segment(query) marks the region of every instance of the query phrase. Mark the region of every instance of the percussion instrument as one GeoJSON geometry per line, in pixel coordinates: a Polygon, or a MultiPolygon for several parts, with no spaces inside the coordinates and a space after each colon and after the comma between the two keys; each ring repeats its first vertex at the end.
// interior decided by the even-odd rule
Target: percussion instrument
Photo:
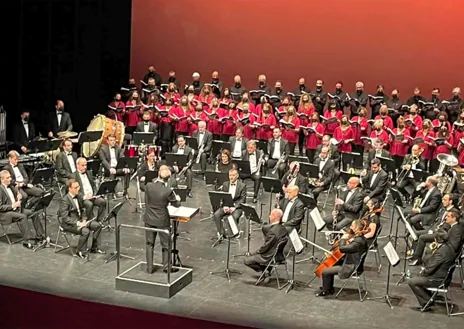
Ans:
{"type": "Polygon", "coordinates": [[[131,158],[133,158],[139,156],[138,150],[138,146],[136,145],[127,145],[125,151],[125,156],[131,158]]]}
{"type": "MultiPolygon", "coordinates": [[[[58,155],[61,151],[62,150],[58,147],[57,149],[46,152],[44,152],[44,159],[45,163],[50,164],[56,163],[55,162],[56,160],[58,155]]],[[[52,139],[52,141],[59,140],[57,139],[52,139]]]]}
{"type": "Polygon", "coordinates": [[[64,131],[62,132],[58,132],[57,135],[59,138],[64,139],[76,137],[78,134],[77,132],[69,131],[64,131]]]}
{"type": "Polygon", "coordinates": [[[103,144],[107,145],[107,136],[112,134],[116,136],[116,141],[118,145],[122,145],[124,140],[125,130],[124,124],[122,122],[110,119],[103,115],[99,114],[92,120],[87,128],[87,131],[103,131],[102,137],[96,142],[83,143],[82,148],[83,155],[88,158],[96,155],[102,143],[103,144]]]}

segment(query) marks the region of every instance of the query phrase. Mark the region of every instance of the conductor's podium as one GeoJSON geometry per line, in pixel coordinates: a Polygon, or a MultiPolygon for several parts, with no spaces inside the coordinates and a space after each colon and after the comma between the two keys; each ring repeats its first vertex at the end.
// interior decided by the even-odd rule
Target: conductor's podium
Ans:
{"type": "MultiPolygon", "coordinates": [[[[168,274],[164,272],[162,264],[153,263],[154,273],[150,274],[146,273],[146,261],[141,261],[124,271],[120,272],[120,259],[118,256],[117,261],[116,291],[117,290],[164,298],[170,298],[185,287],[192,282],[193,274],[192,269],[178,266],[171,266],[173,257],[170,256],[169,267],[178,269],[178,272],[168,274]]],[[[118,242],[116,247],[118,253],[120,248],[120,237],[121,231],[135,230],[154,231],[160,233],[170,234],[172,238],[169,244],[169,248],[171,256],[176,256],[175,250],[176,248],[176,234],[178,222],[186,222],[190,220],[199,213],[199,208],[182,207],[176,208],[170,206],[168,208],[174,230],[172,231],[129,225],[119,225],[116,233],[118,242]]],[[[155,247],[155,251],[160,248],[155,247]]]]}

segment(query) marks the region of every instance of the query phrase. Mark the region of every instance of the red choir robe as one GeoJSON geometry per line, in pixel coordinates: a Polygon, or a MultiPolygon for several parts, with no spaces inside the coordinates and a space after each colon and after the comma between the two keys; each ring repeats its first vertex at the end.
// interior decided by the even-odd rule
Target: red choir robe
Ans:
{"type": "Polygon", "coordinates": [[[389,134],[383,129],[379,132],[375,131],[377,130],[372,130],[370,136],[368,136],[372,139],[379,139],[383,141],[384,145],[387,145],[389,142],[389,134]]]}
{"type": "Polygon", "coordinates": [[[296,126],[294,128],[283,125],[285,124],[280,123],[282,128],[282,138],[286,140],[290,143],[298,143],[300,126],[300,121],[297,115],[295,114],[293,118],[289,121],[289,118],[286,116],[283,117],[283,121],[292,123],[292,124],[296,126]]]}
{"type": "Polygon", "coordinates": [[[287,109],[291,106],[289,105],[285,106],[280,106],[276,111],[275,116],[276,114],[276,119],[280,120],[282,118],[286,115],[287,111],[287,109]]]}
{"type": "Polygon", "coordinates": [[[234,136],[236,131],[237,125],[237,115],[238,113],[236,109],[222,109],[220,116],[221,121],[223,126],[222,133],[223,135],[234,136]]]}
{"type": "Polygon", "coordinates": [[[461,131],[461,129],[453,129],[452,136],[453,134],[453,148],[457,149],[459,145],[460,140],[463,139],[464,139],[464,130],[461,131]]]}
{"type": "Polygon", "coordinates": [[[464,144],[462,140],[460,140],[458,141],[457,150],[459,155],[458,156],[458,163],[461,167],[464,166],[464,144]]]}
{"type": "MultiPolygon", "coordinates": [[[[445,139],[446,142],[440,145],[438,145],[435,143],[434,142],[434,147],[433,154],[432,158],[436,159],[438,154],[442,153],[447,154],[451,154],[452,147],[454,142],[453,140],[453,136],[452,134],[448,134],[450,135],[446,138],[445,139]]],[[[435,134],[435,138],[439,138],[439,132],[438,132],[436,133],[435,134]]]]}
{"type": "MultiPolygon", "coordinates": [[[[308,135],[306,135],[306,149],[310,149],[313,150],[317,149],[317,146],[322,144],[322,138],[325,133],[325,126],[319,122],[315,122],[305,126],[310,127],[311,127],[316,131],[314,132],[311,130],[306,130],[304,131],[308,131],[308,135]]],[[[302,126],[301,124],[300,127],[302,126]]]]}
{"type": "Polygon", "coordinates": [[[338,145],[338,150],[341,152],[352,152],[352,143],[354,143],[350,140],[354,140],[354,134],[353,130],[351,126],[344,130],[341,129],[341,126],[338,126],[335,130],[333,136],[333,138],[340,142],[338,145]]]}
{"type": "Polygon", "coordinates": [[[343,112],[339,110],[338,110],[335,112],[326,110],[324,113],[324,117],[328,119],[329,119],[336,116],[337,120],[338,121],[331,123],[328,124],[323,121],[323,124],[324,122],[326,129],[325,127],[326,134],[328,134],[333,135],[335,130],[340,124],[341,117],[343,116],[343,112]]]}
{"type": "Polygon", "coordinates": [[[311,123],[310,121],[313,114],[314,114],[315,108],[313,104],[310,104],[310,106],[306,108],[303,106],[299,106],[298,109],[298,113],[300,121],[300,126],[307,126],[311,123]],[[300,115],[303,114],[305,115],[300,115]]]}
{"type": "Polygon", "coordinates": [[[390,116],[386,115],[388,116],[382,117],[381,115],[377,115],[374,119],[375,120],[381,120],[383,121],[383,125],[384,129],[389,128],[389,129],[393,129],[394,127],[393,121],[390,116]]]}
{"type": "Polygon", "coordinates": [[[244,136],[245,137],[250,140],[254,139],[255,129],[254,122],[255,124],[255,116],[249,112],[248,114],[242,113],[244,112],[239,112],[237,118],[237,126],[242,127],[244,136]],[[245,123],[240,120],[245,120],[245,122],[247,117],[249,121],[250,122],[246,123],[245,123]]]}
{"type": "Polygon", "coordinates": [[[419,144],[419,145],[423,150],[422,155],[421,153],[421,158],[428,160],[432,159],[433,152],[433,148],[432,144],[433,140],[430,138],[435,136],[434,132],[431,130],[430,132],[426,133],[421,129],[416,133],[415,138],[423,138],[424,142],[419,144]]]}
{"type": "Polygon", "coordinates": [[[171,124],[172,121],[169,115],[169,113],[174,113],[177,111],[176,108],[178,106],[173,105],[169,107],[169,108],[163,105],[158,107],[159,109],[159,118],[160,126],[162,123],[171,124]]]}
{"type": "Polygon", "coordinates": [[[126,121],[126,108],[124,102],[120,101],[116,103],[115,100],[108,105],[108,110],[106,114],[107,117],[113,120],[119,121],[124,123],[125,125],[126,121]]]}
{"type": "Polygon", "coordinates": [[[175,112],[173,112],[173,117],[176,119],[180,119],[176,121],[175,129],[175,132],[184,134],[188,134],[189,132],[189,125],[188,118],[193,109],[189,106],[183,108],[183,107],[179,106],[178,108],[177,106],[175,112]]]}
{"type": "MultiPolygon", "coordinates": [[[[438,129],[442,124],[439,120],[438,119],[434,119],[432,122],[433,127],[435,130],[439,130],[438,129]]],[[[443,124],[445,124],[447,127],[449,132],[450,130],[451,132],[451,126],[450,122],[446,121],[443,124]]]]}
{"type": "Polygon", "coordinates": [[[255,117],[257,120],[261,115],[263,106],[261,105],[263,104],[257,104],[253,112],[252,113],[255,117]]]}
{"type": "Polygon", "coordinates": [[[415,137],[417,132],[422,129],[422,117],[421,117],[418,115],[416,115],[413,119],[409,114],[405,116],[405,120],[406,128],[407,126],[410,130],[411,137],[415,137]],[[411,119],[414,124],[412,125],[406,120],[411,119]]]}
{"type": "Polygon", "coordinates": [[[187,120],[189,123],[189,135],[192,136],[194,131],[198,130],[198,122],[201,121],[205,121],[207,124],[208,118],[205,112],[203,112],[191,111],[187,120]]]}
{"type": "Polygon", "coordinates": [[[243,105],[246,104],[248,105],[249,113],[253,114],[254,113],[256,112],[256,109],[254,104],[250,102],[245,103],[241,102],[237,105],[237,108],[243,108],[243,105]]]}
{"type": "Polygon", "coordinates": [[[390,136],[390,154],[393,156],[400,156],[404,157],[407,153],[410,144],[410,140],[409,138],[410,134],[410,130],[406,128],[403,129],[403,131],[399,131],[399,128],[398,128],[391,129],[395,135],[399,135],[403,134],[404,136],[402,140],[395,140],[395,136],[391,135],[390,136]]]}
{"type": "Polygon", "coordinates": [[[175,93],[174,91],[174,93],[166,92],[164,95],[165,99],[172,99],[174,103],[179,103],[180,97],[181,97],[179,93],[175,93]]]}
{"type": "Polygon", "coordinates": [[[215,108],[209,107],[205,112],[208,117],[207,130],[213,134],[220,135],[222,134],[222,128],[223,130],[222,124],[219,120],[221,110],[219,107],[215,108]]]}
{"type": "Polygon", "coordinates": [[[201,94],[198,98],[198,101],[204,103],[208,104],[206,107],[203,103],[203,108],[204,110],[208,108],[209,108],[210,105],[212,101],[216,96],[213,94],[209,94],[211,95],[203,96],[201,94]]]}
{"type": "Polygon", "coordinates": [[[266,119],[262,113],[257,121],[258,124],[262,125],[265,124],[270,126],[268,127],[260,127],[258,126],[256,139],[261,140],[268,140],[272,138],[273,136],[273,130],[276,126],[277,125],[277,121],[274,115],[270,114],[266,119]]]}
{"type": "Polygon", "coordinates": [[[130,100],[126,102],[126,114],[127,112],[126,119],[126,126],[129,127],[133,127],[135,128],[142,119],[142,115],[145,109],[140,101],[130,101],[130,100]],[[134,109],[128,108],[131,106],[138,106],[141,108],[139,109],[134,109]]]}
{"type": "Polygon", "coordinates": [[[363,117],[355,116],[350,120],[351,127],[352,127],[355,138],[354,144],[364,146],[364,140],[361,139],[361,137],[366,137],[368,136],[368,132],[369,124],[367,118],[363,117]]]}

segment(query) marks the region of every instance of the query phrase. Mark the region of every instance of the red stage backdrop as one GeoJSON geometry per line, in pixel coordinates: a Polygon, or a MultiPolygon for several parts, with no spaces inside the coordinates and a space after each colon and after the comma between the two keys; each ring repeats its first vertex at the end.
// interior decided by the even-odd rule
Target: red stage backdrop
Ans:
{"type": "Polygon", "coordinates": [[[345,91],[353,91],[355,81],[364,81],[367,92],[374,92],[376,84],[383,84],[388,92],[394,88],[399,88],[403,99],[411,95],[415,86],[421,87],[423,95],[429,96],[433,87],[440,87],[442,97],[450,97],[452,88],[462,83],[464,46],[462,13],[464,9],[464,2],[453,0],[274,0],[133,0],[132,46],[131,55],[131,74],[139,80],[145,74],[149,64],[154,64],[158,72],[165,78],[171,69],[175,70],[182,84],[190,82],[192,73],[197,70],[202,76],[202,82],[210,82],[212,70],[218,70],[226,86],[233,85],[233,75],[240,74],[246,88],[251,89],[257,87],[257,76],[262,73],[266,74],[269,86],[282,79],[286,91],[296,89],[298,77],[306,77],[309,88],[314,88],[316,79],[324,79],[326,90],[332,91],[336,81],[343,80],[345,91]]]}

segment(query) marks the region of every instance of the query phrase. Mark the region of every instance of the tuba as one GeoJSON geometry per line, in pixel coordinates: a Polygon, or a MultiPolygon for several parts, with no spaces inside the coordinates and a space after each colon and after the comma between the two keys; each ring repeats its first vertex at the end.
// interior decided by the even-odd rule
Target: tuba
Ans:
{"type": "Polygon", "coordinates": [[[438,182],[437,187],[442,194],[448,193],[452,191],[454,187],[456,180],[456,175],[453,171],[453,178],[446,174],[446,169],[454,167],[458,164],[458,160],[453,156],[445,153],[441,153],[437,155],[437,159],[440,163],[440,165],[436,175],[438,176],[438,182]]]}

